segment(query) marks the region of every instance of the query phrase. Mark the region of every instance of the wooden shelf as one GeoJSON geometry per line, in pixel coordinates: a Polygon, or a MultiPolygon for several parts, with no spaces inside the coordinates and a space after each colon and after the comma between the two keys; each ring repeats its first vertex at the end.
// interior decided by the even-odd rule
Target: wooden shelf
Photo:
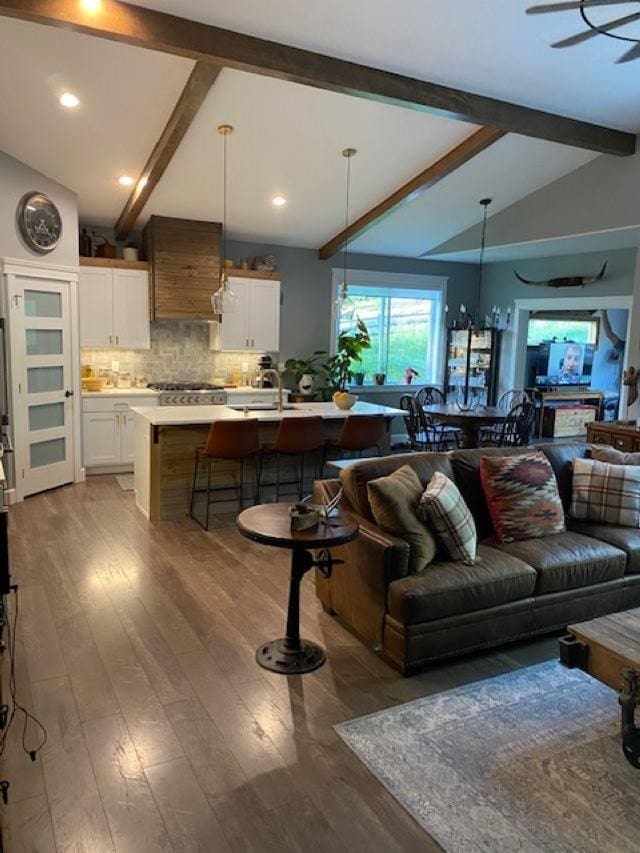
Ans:
{"type": "Polygon", "coordinates": [[[149,270],[149,263],[146,261],[129,261],[121,259],[100,258],[88,257],[79,257],[79,266],[110,268],[117,268],[137,270],[149,270]]]}
{"type": "Polygon", "coordinates": [[[268,280],[281,281],[282,277],[281,272],[272,272],[248,269],[248,270],[234,268],[225,270],[229,277],[239,277],[268,280]]]}

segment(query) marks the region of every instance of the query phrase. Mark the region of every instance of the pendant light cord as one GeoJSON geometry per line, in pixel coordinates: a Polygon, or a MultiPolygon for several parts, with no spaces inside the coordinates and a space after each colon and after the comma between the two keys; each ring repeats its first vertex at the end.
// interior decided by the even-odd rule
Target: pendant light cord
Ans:
{"type": "Polygon", "coordinates": [[[224,271],[224,262],[226,258],[226,243],[227,221],[227,144],[228,134],[224,133],[223,136],[223,224],[222,247],[222,256],[221,263],[224,271]]]}
{"type": "Polygon", "coordinates": [[[480,202],[484,209],[480,248],[479,267],[477,290],[475,311],[474,313],[477,326],[480,327],[480,307],[483,278],[483,269],[486,241],[486,235],[488,211],[488,207],[492,199],[482,199],[480,202]]]}
{"type": "Polygon", "coordinates": [[[345,245],[343,255],[343,289],[346,289],[347,285],[348,261],[349,230],[348,232],[349,223],[350,189],[351,156],[347,156],[346,198],[345,213],[345,245]]]}

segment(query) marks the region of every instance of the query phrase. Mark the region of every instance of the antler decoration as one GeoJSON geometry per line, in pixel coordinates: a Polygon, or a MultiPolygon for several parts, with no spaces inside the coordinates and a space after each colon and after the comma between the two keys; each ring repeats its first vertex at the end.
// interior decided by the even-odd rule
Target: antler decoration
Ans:
{"type": "Polygon", "coordinates": [[[586,285],[595,283],[604,278],[605,273],[608,261],[606,262],[598,274],[594,276],[581,276],[559,277],[546,280],[528,280],[521,276],[514,269],[514,274],[518,280],[527,285],[543,286],[547,286],[555,288],[564,287],[581,287],[586,285]]]}

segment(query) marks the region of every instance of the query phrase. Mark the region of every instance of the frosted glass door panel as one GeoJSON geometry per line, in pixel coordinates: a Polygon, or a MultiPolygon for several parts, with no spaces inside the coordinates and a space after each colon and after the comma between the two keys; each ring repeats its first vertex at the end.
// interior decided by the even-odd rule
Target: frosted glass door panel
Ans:
{"type": "Polygon", "coordinates": [[[34,405],[29,406],[29,427],[30,431],[35,431],[54,428],[64,426],[65,421],[64,414],[64,403],[50,403],[52,404],[34,405]]]}
{"type": "Polygon", "coordinates": [[[62,330],[58,329],[26,329],[26,349],[27,355],[58,355],[63,353],[63,339],[62,330]]]}
{"type": "Polygon", "coordinates": [[[64,370],[62,366],[54,366],[52,367],[33,367],[27,369],[27,385],[29,394],[38,393],[49,393],[63,390],[64,386],[64,370]]]}
{"type": "Polygon", "coordinates": [[[64,462],[66,457],[65,438],[60,438],[42,442],[34,443],[30,444],[30,466],[32,469],[64,462]]]}
{"type": "Polygon", "coordinates": [[[25,313],[26,317],[53,318],[62,318],[62,297],[60,293],[42,290],[34,290],[25,289],[24,293],[25,313]]]}

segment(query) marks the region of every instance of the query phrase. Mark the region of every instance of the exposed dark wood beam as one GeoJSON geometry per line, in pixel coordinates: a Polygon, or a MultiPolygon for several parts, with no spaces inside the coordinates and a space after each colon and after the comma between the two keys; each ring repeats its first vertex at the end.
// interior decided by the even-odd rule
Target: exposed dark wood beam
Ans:
{"type": "Polygon", "coordinates": [[[123,240],[129,235],[155,187],[156,187],[222,68],[211,63],[197,62],[167,123],[121,213],[115,227],[116,239],[123,240]]]}
{"type": "Polygon", "coordinates": [[[318,255],[321,260],[326,260],[342,249],[348,239],[353,240],[377,224],[401,206],[413,200],[505,135],[505,131],[486,127],[478,130],[441,158],[429,166],[363,215],[325,244],[318,251],[318,255]]]}
{"type": "Polygon", "coordinates": [[[113,40],[338,92],[428,112],[481,125],[609,154],[628,155],[635,153],[635,135],[463,91],[258,38],[113,0],[102,0],[99,12],[85,12],[78,0],[0,0],[0,14],[44,24],[54,25],[113,40]]]}

